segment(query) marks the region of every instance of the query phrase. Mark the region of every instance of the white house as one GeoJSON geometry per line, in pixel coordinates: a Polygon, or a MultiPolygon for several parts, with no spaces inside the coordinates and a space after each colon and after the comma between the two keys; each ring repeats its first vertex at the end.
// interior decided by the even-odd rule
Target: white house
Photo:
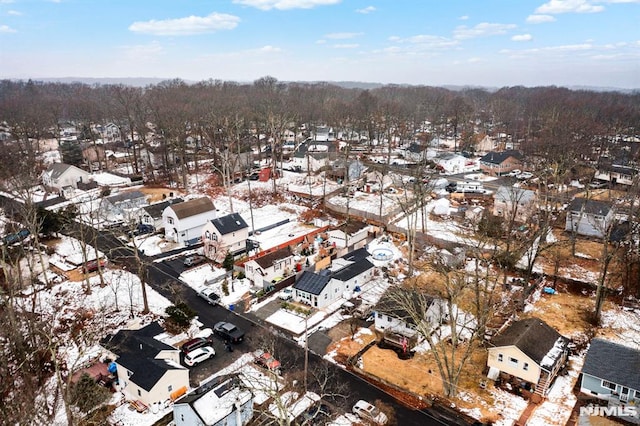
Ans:
{"type": "Polygon", "coordinates": [[[99,214],[102,219],[109,221],[122,221],[129,222],[134,221],[139,217],[139,213],[142,208],[148,204],[146,195],[140,191],[128,191],[119,193],[100,199],[99,214]]]}
{"type": "Polygon", "coordinates": [[[249,424],[253,416],[253,394],[241,382],[237,376],[223,376],[214,379],[198,388],[193,392],[186,395],[175,402],[173,408],[173,420],[176,426],[211,426],[215,425],[234,426],[243,426],[249,424]]]}
{"type": "Polygon", "coordinates": [[[128,401],[139,401],[148,406],[155,403],[163,404],[178,395],[185,393],[189,386],[189,370],[180,365],[180,351],[154,338],[165,331],[156,321],[138,330],[121,330],[116,334],[102,340],[100,344],[116,356],[116,362],[119,389],[123,392],[128,401]]]}
{"type": "Polygon", "coordinates": [[[452,153],[442,153],[434,158],[433,160],[436,164],[442,168],[445,173],[450,174],[462,173],[463,172],[473,170],[475,167],[476,162],[465,157],[461,155],[452,153]]]}
{"type": "Polygon", "coordinates": [[[69,187],[77,188],[79,183],[88,183],[90,175],[89,173],[75,166],[62,163],[53,163],[43,172],[42,177],[43,185],[49,190],[60,193],[64,187],[69,187]]]}
{"type": "Polygon", "coordinates": [[[315,308],[322,308],[334,302],[340,298],[350,295],[358,287],[371,280],[373,275],[374,265],[367,259],[368,253],[365,249],[361,249],[356,252],[350,253],[342,258],[335,260],[331,268],[320,271],[316,273],[305,271],[293,286],[295,301],[307,304],[315,308]]]}
{"type": "Polygon", "coordinates": [[[417,324],[410,314],[407,308],[400,305],[397,299],[411,301],[415,306],[411,310],[420,311],[424,312],[424,320],[427,324],[427,329],[435,329],[447,320],[448,314],[446,304],[443,300],[433,297],[416,293],[407,298],[403,295],[400,297],[396,297],[390,292],[395,291],[401,291],[393,289],[386,292],[381,298],[375,308],[375,317],[374,321],[375,329],[384,333],[396,333],[409,338],[414,338],[417,334],[417,324]]]}
{"type": "Polygon", "coordinates": [[[358,221],[350,220],[349,222],[339,226],[327,232],[328,236],[328,241],[336,247],[338,251],[338,256],[350,251],[365,247],[368,241],[369,232],[371,229],[371,225],[358,221]]]}
{"type": "Polygon", "coordinates": [[[508,220],[512,219],[516,222],[527,222],[534,211],[537,198],[535,191],[520,188],[500,186],[496,191],[494,195],[494,200],[493,215],[502,217],[508,220]]]}
{"type": "Polygon", "coordinates": [[[601,201],[582,198],[577,198],[573,199],[567,208],[565,230],[589,237],[604,238],[607,234],[609,228],[612,224],[614,216],[614,210],[608,203],[601,201]]]}
{"type": "Polygon", "coordinates": [[[304,171],[315,172],[325,166],[329,166],[332,160],[338,157],[335,143],[332,142],[316,141],[307,140],[299,144],[292,157],[291,158],[292,167],[296,169],[304,171]]]}
{"type": "Polygon", "coordinates": [[[284,247],[248,261],[244,265],[246,278],[250,280],[254,286],[258,286],[265,287],[271,284],[272,280],[277,277],[285,277],[294,272],[294,255],[288,247],[284,247]]]}
{"type": "Polygon", "coordinates": [[[171,205],[165,208],[162,215],[163,219],[163,226],[165,230],[165,238],[174,240],[174,242],[189,245],[196,243],[202,238],[202,230],[206,223],[211,220],[216,218],[216,211],[212,201],[207,197],[200,198],[171,205]]]}
{"type": "Polygon", "coordinates": [[[143,207],[140,213],[140,223],[141,223],[153,226],[157,230],[163,228],[163,213],[165,209],[169,206],[173,204],[182,203],[184,200],[181,198],[174,198],[172,199],[149,205],[143,207]]]}
{"type": "Polygon", "coordinates": [[[203,228],[203,233],[202,237],[204,244],[204,255],[217,262],[221,262],[228,252],[235,256],[246,251],[246,243],[248,236],[248,225],[238,213],[231,213],[231,214],[208,221],[203,228]]]}

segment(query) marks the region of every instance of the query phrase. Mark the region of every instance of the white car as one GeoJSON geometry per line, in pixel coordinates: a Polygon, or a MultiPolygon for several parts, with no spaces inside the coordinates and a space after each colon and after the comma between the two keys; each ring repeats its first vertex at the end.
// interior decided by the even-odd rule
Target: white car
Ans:
{"type": "Polygon", "coordinates": [[[518,169],[515,169],[505,175],[511,177],[516,177],[520,175],[522,172],[522,171],[518,169]]]}
{"type": "Polygon", "coordinates": [[[533,176],[534,175],[530,172],[526,172],[526,171],[518,175],[517,178],[521,180],[531,179],[533,176]]]}
{"type": "Polygon", "coordinates": [[[184,362],[187,366],[191,367],[196,365],[208,359],[213,357],[215,354],[215,350],[210,346],[205,346],[193,350],[186,354],[184,358],[184,362]]]}
{"type": "Polygon", "coordinates": [[[278,296],[281,300],[286,300],[284,301],[291,300],[293,297],[293,291],[291,288],[287,287],[287,288],[282,289],[278,296]]]}
{"type": "Polygon", "coordinates": [[[359,400],[352,408],[353,413],[362,419],[372,422],[379,425],[385,425],[388,420],[387,416],[383,413],[376,407],[368,402],[363,400],[359,400]]]}
{"type": "Polygon", "coordinates": [[[199,296],[208,302],[209,304],[214,305],[220,303],[220,297],[215,291],[211,289],[205,288],[198,292],[198,297],[199,296]]]}

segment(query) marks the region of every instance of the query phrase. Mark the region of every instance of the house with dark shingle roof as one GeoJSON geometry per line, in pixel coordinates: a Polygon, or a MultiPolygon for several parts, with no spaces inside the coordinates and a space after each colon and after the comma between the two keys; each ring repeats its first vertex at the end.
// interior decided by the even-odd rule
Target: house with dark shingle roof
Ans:
{"type": "Polygon", "coordinates": [[[250,280],[254,286],[264,287],[268,287],[273,279],[277,277],[286,277],[295,271],[293,270],[294,262],[294,254],[289,247],[284,247],[270,252],[250,260],[246,262],[244,266],[246,278],[250,280]]]}
{"type": "Polygon", "coordinates": [[[180,203],[184,201],[182,198],[175,198],[156,203],[143,207],[140,217],[140,222],[144,224],[150,225],[154,227],[154,229],[161,229],[163,226],[163,220],[162,216],[164,209],[173,204],[180,203]]]}
{"type": "Polygon", "coordinates": [[[77,188],[79,183],[88,183],[90,175],[89,173],[75,166],[62,163],[54,163],[49,165],[42,175],[42,182],[46,189],[55,192],[60,193],[64,187],[69,187],[77,188]]]}
{"type": "Polygon", "coordinates": [[[246,251],[248,234],[248,226],[244,219],[237,213],[231,213],[231,214],[213,219],[207,222],[203,228],[203,232],[202,237],[204,245],[204,254],[209,258],[218,262],[222,261],[228,252],[235,256],[246,251]]]}
{"type": "Polygon", "coordinates": [[[202,230],[207,222],[217,217],[216,209],[212,201],[207,196],[179,203],[173,204],[166,207],[162,213],[163,221],[163,226],[165,230],[165,238],[173,240],[174,242],[189,245],[198,243],[202,237],[202,230]]]}
{"type": "Polygon", "coordinates": [[[610,204],[606,202],[597,200],[576,197],[571,202],[567,208],[565,230],[588,237],[605,238],[614,218],[614,210],[610,204]]]}
{"type": "Polygon", "coordinates": [[[317,272],[305,271],[293,286],[294,292],[293,296],[295,301],[305,303],[316,308],[322,308],[336,301],[346,293],[351,293],[372,278],[374,265],[360,252],[351,257],[349,253],[341,258],[335,259],[330,268],[317,272]]]}
{"type": "Polygon", "coordinates": [[[597,338],[592,340],[584,361],[580,388],[581,392],[615,404],[621,404],[634,403],[637,407],[640,403],[640,350],[597,338]]]}
{"type": "Polygon", "coordinates": [[[308,139],[299,144],[291,158],[291,161],[293,168],[304,171],[310,171],[314,172],[325,166],[329,166],[331,162],[339,157],[337,150],[337,145],[335,142],[323,141],[315,141],[308,139]]]}
{"type": "Polygon", "coordinates": [[[137,221],[141,209],[148,204],[146,195],[140,191],[135,190],[133,191],[124,191],[101,199],[98,211],[101,218],[108,221],[124,221],[126,222],[137,221]]]}
{"type": "Polygon", "coordinates": [[[479,163],[481,171],[490,175],[497,176],[501,176],[514,170],[522,168],[522,156],[518,151],[510,150],[504,151],[491,151],[480,158],[479,163]]]}
{"type": "Polygon", "coordinates": [[[569,340],[561,335],[554,329],[539,318],[530,318],[516,321],[511,324],[501,333],[492,338],[488,352],[487,364],[489,368],[488,378],[495,379],[501,377],[505,379],[515,378],[519,381],[526,381],[535,393],[544,397],[558,373],[565,365],[568,355],[568,346],[569,340]]]}
{"type": "Polygon", "coordinates": [[[121,330],[117,333],[102,340],[100,344],[114,355],[117,371],[118,385],[128,400],[140,401],[147,406],[154,403],[162,403],[172,399],[172,395],[186,391],[189,385],[189,370],[181,365],[179,350],[154,338],[165,331],[156,321],[138,330],[121,330]]]}

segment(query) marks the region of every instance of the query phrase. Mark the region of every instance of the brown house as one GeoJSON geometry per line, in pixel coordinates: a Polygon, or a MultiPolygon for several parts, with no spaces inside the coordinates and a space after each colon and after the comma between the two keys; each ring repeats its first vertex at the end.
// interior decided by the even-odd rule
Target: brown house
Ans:
{"type": "Polygon", "coordinates": [[[522,155],[517,151],[509,150],[500,152],[492,151],[480,158],[479,162],[481,170],[485,173],[494,176],[501,176],[514,170],[522,168],[522,155]]]}

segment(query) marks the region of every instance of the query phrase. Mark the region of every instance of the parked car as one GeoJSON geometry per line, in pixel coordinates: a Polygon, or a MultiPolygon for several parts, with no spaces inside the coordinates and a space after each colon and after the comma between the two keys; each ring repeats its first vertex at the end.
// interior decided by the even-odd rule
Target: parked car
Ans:
{"type": "Polygon", "coordinates": [[[184,262],[183,261],[184,266],[189,267],[195,266],[205,262],[206,260],[207,259],[203,256],[199,255],[193,255],[185,257],[184,262]]]}
{"type": "Polygon", "coordinates": [[[603,181],[596,180],[589,183],[589,187],[594,189],[598,189],[605,188],[607,185],[608,184],[604,181],[603,181]]]}
{"type": "Polygon", "coordinates": [[[512,177],[516,177],[520,175],[522,172],[522,171],[518,169],[515,169],[506,174],[506,176],[512,177]]]}
{"type": "Polygon", "coordinates": [[[93,260],[86,262],[83,266],[83,271],[85,274],[97,271],[99,268],[104,268],[106,265],[106,260],[102,259],[98,260],[93,260]]]}
{"type": "Polygon", "coordinates": [[[156,230],[155,229],[152,225],[148,224],[143,224],[141,223],[137,225],[137,226],[130,234],[130,236],[138,236],[152,233],[156,230]]]}
{"type": "Polygon", "coordinates": [[[379,425],[385,425],[388,420],[387,416],[383,413],[376,407],[368,402],[363,400],[359,400],[352,408],[353,413],[362,419],[372,422],[379,425]]]}
{"type": "Polygon", "coordinates": [[[210,346],[205,346],[196,349],[192,351],[185,355],[184,359],[184,363],[188,366],[194,366],[202,362],[215,356],[215,350],[210,346]]]}
{"type": "Polygon", "coordinates": [[[207,288],[204,289],[198,292],[198,296],[199,296],[205,300],[210,304],[212,305],[220,303],[220,297],[214,290],[207,288]]]}
{"type": "Polygon", "coordinates": [[[203,337],[196,337],[184,343],[181,347],[181,351],[186,354],[196,349],[207,346],[211,345],[211,340],[207,338],[203,337]]]}
{"type": "Polygon", "coordinates": [[[261,350],[257,350],[259,351],[254,352],[255,357],[254,362],[258,365],[264,368],[273,372],[279,373],[281,365],[280,361],[276,359],[268,352],[261,350]]]}
{"type": "Polygon", "coordinates": [[[523,172],[518,175],[517,174],[517,179],[522,180],[532,179],[533,175],[531,172],[525,172],[527,171],[523,172]]]}
{"type": "Polygon", "coordinates": [[[286,300],[284,301],[291,300],[293,297],[293,290],[289,287],[285,287],[287,288],[282,289],[278,296],[281,300],[286,300]]]}
{"type": "Polygon", "coordinates": [[[457,190],[457,183],[455,182],[451,182],[446,185],[445,190],[450,193],[456,192],[457,190]]]}
{"type": "Polygon", "coordinates": [[[214,325],[214,332],[219,336],[225,340],[234,343],[238,343],[244,340],[244,332],[238,328],[234,324],[227,322],[219,322],[214,325]]]}
{"type": "Polygon", "coordinates": [[[308,425],[325,425],[329,423],[332,413],[330,407],[326,404],[321,403],[317,403],[312,406],[305,411],[301,416],[301,423],[308,425]]]}

